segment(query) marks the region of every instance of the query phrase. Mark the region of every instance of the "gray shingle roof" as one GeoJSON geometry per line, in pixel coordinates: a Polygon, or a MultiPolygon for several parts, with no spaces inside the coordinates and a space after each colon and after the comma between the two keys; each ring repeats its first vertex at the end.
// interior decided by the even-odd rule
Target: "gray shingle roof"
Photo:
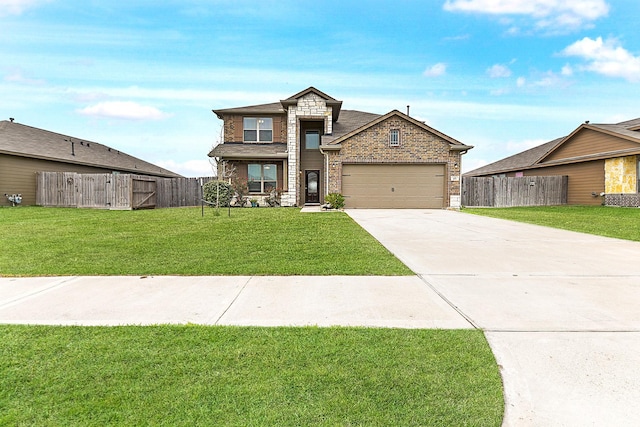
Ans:
{"type": "Polygon", "coordinates": [[[96,142],[57,133],[5,120],[0,122],[0,153],[32,158],[97,167],[118,171],[166,177],[180,177],[180,175],[150,163],[96,142]]]}
{"type": "Polygon", "coordinates": [[[640,126],[640,118],[635,118],[637,119],[633,119],[626,121],[621,122],[616,125],[618,125],[622,126],[628,129],[631,128],[635,128],[640,126]]]}
{"type": "Polygon", "coordinates": [[[269,115],[282,114],[286,114],[288,105],[297,103],[298,99],[303,96],[310,93],[314,93],[318,95],[326,101],[327,105],[332,107],[333,117],[333,121],[337,120],[340,114],[342,102],[335,99],[313,87],[310,87],[288,98],[275,103],[263,104],[241,107],[212,110],[220,120],[226,114],[265,114],[269,115]]]}
{"type": "Polygon", "coordinates": [[[550,151],[564,139],[564,137],[562,137],[532,148],[517,154],[508,157],[468,172],[463,175],[466,176],[477,176],[491,174],[497,174],[520,169],[525,169],[533,165],[541,158],[550,151]]]}
{"type": "Polygon", "coordinates": [[[241,107],[222,109],[216,110],[212,110],[221,120],[225,114],[283,114],[287,113],[280,102],[275,103],[263,104],[241,107]]]}
{"type": "Polygon", "coordinates": [[[340,120],[333,123],[333,131],[332,135],[322,135],[322,143],[327,144],[381,117],[382,115],[354,110],[342,110],[341,113],[340,120]]]}
{"type": "Polygon", "coordinates": [[[251,159],[264,158],[266,159],[281,158],[287,159],[287,145],[282,143],[271,143],[265,144],[249,143],[245,144],[239,143],[225,143],[217,145],[209,154],[209,157],[215,157],[243,159],[251,159]]]}
{"type": "Polygon", "coordinates": [[[606,131],[615,133],[619,135],[630,137],[630,138],[640,140],[640,132],[636,131],[629,130],[629,128],[634,126],[629,126],[618,124],[594,124],[589,126],[593,127],[598,128],[606,131]]]}

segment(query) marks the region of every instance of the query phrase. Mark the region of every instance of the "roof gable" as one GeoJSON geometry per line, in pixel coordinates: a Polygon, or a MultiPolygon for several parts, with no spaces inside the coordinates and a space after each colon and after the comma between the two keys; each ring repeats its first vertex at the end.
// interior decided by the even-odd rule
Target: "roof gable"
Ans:
{"type": "Polygon", "coordinates": [[[331,102],[337,102],[342,103],[339,101],[319,90],[312,86],[308,88],[293,95],[286,99],[281,101],[281,103],[297,102],[297,100],[311,93],[314,93],[322,98],[326,101],[331,102]]]}
{"type": "Polygon", "coordinates": [[[629,150],[640,150],[640,134],[629,130],[622,126],[616,125],[591,125],[586,123],[580,126],[569,135],[563,139],[561,143],[556,146],[536,162],[541,165],[552,162],[568,161],[580,159],[587,157],[593,158],[598,157],[607,157],[612,155],[617,152],[625,152],[629,150]]]}
{"type": "Polygon", "coordinates": [[[328,95],[321,91],[313,87],[310,87],[286,99],[280,101],[280,103],[285,110],[291,105],[297,105],[299,99],[300,99],[311,94],[315,94],[324,100],[327,106],[331,107],[332,111],[333,121],[337,121],[339,116],[342,104],[342,101],[337,100],[328,95]]]}
{"type": "Polygon", "coordinates": [[[180,175],[102,144],[84,139],[69,136],[17,123],[6,121],[0,121],[0,153],[17,156],[104,168],[113,170],[168,177],[180,177],[180,175]]]}
{"type": "Polygon", "coordinates": [[[373,120],[349,132],[340,137],[333,140],[327,145],[337,145],[353,136],[370,128],[392,117],[396,117],[409,122],[420,128],[441,138],[448,142],[452,148],[456,148],[460,150],[467,150],[473,148],[472,146],[468,146],[441,132],[427,125],[426,124],[396,110],[393,110],[388,113],[373,120]]]}

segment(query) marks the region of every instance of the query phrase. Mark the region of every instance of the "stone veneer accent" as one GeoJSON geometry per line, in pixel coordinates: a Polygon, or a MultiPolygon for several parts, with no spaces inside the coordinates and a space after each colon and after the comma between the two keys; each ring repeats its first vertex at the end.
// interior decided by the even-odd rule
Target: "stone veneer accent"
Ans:
{"type": "Polygon", "coordinates": [[[605,194],[604,199],[604,205],[608,206],[627,207],[640,207],[640,196],[639,192],[634,194],[605,194]]]}
{"type": "Polygon", "coordinates": [[[638,161],[635,155],[624,157],[605,159],[605,192],[613,194],[631,194],[636,193],[637,181],[637,167],[638,161]]]}
{"type": "Polygon", "coordinates": [[[328,192],[341,192],[342,182],[342,164],[361,164],[366,163],[377,164],[387,163],[404,164],[426,163],[446,164],[445,168],[447,187],[445,194],[446,207],[460,208],[460,166],[461,155],[459,151],[451,151],[449,142],[398,116],[393,116],[365,130],[343,142],[341,150],[328,152],[329,158],[329,187],[328,192]],[[399,129],[401,136],[400,147],[389,147],[389,133],[390,129],[399,129]]]}
{"type": "Polygon", "coordinates": [[[297,105],[292,105],[288,106],[287,127],[288,165],[288,185],[287,192],[282,194],[282,206],[294,206],[298,204],[298,195],[300,194],[299,153],[299,123],[300,119],[313,119],[324,118],[325,126],[325,134],[332,134],[332,107],[327,107],[326,102],[323,98],[314,93],[310,93],[298,99],[297,105]]]}

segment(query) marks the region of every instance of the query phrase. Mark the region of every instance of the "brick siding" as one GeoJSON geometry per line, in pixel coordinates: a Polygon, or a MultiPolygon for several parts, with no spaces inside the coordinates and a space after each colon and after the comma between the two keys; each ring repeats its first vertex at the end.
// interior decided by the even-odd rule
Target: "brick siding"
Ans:
{"type": "Polygon", "coordinates": [[[430,163],[447,165],[445,169],[447,186],[446,203],[448,207],[451,203],[450,196],[460,196],[460,151],[451,151],[449,142],[408,121],[398,117],[391,117],[381,122],[343,142],[341,151],[329,151],[329,192],[341,192],[342,182],[342,164],[362,163],[380,164],[384,163],[405,164],[421,164],[430,163]],[[391,129],[400,129],[400,145],[396,147],[389,147],[389,133],[391,129]],[[451,179],[458,176],[457,180],[451,179]]]}

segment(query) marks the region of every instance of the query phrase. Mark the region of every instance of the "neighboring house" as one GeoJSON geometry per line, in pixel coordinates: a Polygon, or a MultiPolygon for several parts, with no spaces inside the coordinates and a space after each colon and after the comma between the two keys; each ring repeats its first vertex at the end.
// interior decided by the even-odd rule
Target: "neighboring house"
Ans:
{"type": "Polygon", "coordinates": [[[485,176],[537,176],[564,175],[568,176],[568,204],[579,205],[598,205],[603,204],[621,206],[640,206],[640,177],[639,173],[640,161],[640,118],[615,124],[591,124],[585,122],[567,136],[549,142],[466,173],[464,177],[485,176]]]}
{"type": "Polygon", "coordinates": [[[34,205],[36,201],[36,172],[45,172],[111,173],[115,172],[162,177],[180,177],[180,175],[101,144],[83,139],[56,133],[16,123],[12,119],[8,121],[0,121],[0,206],[10,206],[11,204],[4,194],[22,194],[22,205],[34,205]]]}
{"type": "Polygon", "coordinates": [[[247,181],[250,195],[257,198],[267,196],[274,188],[282,192],[282,205],[287,206],[300,206],[324,203],[324,196],[329,193],[342,193],[345,197],[346,208],[456,208],[460,206],[460,179],[461,155],[472,148],[397,110],[381,115],[358,111],[341,109],[343,103],[311,87],[279,102],[236,108],[212,110],[224,123],[224,139],[208,155],[217,159],[220,174],[233,169],[238,178],[247,181]]]}

